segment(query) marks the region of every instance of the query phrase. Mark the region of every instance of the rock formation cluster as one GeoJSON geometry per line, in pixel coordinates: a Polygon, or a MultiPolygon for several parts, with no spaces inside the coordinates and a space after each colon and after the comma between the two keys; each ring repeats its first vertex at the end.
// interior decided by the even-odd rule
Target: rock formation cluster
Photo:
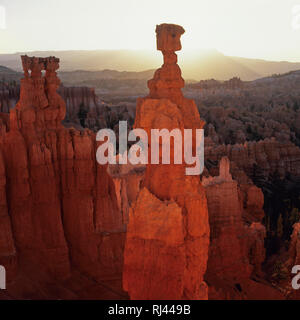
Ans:
{"type": "Polygon", "coordinates": [[[234,164],[238,168],[244,171],[250,178],[254,173],[255,167],[259,167],[262,174],[267,177],[275,173],[277,174],[279,178],[284,178],[288,173],[294,176],[300,176],[300,149],[291,142],[283,143],[274,138],[262,140],[257,142],[255,141],[246,142],[242,144],[228,145],[211,143],[209,137],[205,142],[205,158],[215,161],[219,161],[223,156],[227,156],[234,164]]]}
{"type": "MultiPolygon", "coordinates": [[[[43,58],[22,56],[24,75],[20,87],[20,98],[12,110],[11,104],[19,89],[0,88],[1,111],[11,113],[0,113],[0,265],[4,265],[12,282],[26,265],[33,272],[42,270],[50,277],[44,280],[47,287],[47,280],[69,281],[77,271],[96,282],[91,291],[97,290],[99,280],[118,282],[117,289],[121,293],[121,274],[123,288],[131,299],[250,299],[284,298],[281,294],[266,282],[262,264],[265,258],[264,193],[253,183],[256,167],[266,179],[274,173],[283,179],[287,174],[300,176],[300,149],[291,142],[280,142],[274,138],[236,144],[222,144],[221,130],[212,124],[207,126],[208,136],[205,140],[205,170],[202,177],[186,175],[187,163],[175,164],[172,156],[177,150],[175,144],[171,143],[171,164],[161,164],[161,153],[159,164],[99,166],[96,161],[96,150],[98,146],[94,132],[88,129],[76,130],[68,127],[79,123],[78,114],[82,106],[87,108],[85,124],[94,130],[107,126],[117,131],[119,120],[132,121],[132,116],[126,108],[105,111],[98,103],[94,90],[87,88],[62,88],[57,73],[60,60],[54,57],[43,58]]],[[[134,128],[143,128],[151,138],[150,129],[191,129],[195,131],[205,126],[194,101],[185,97],[182,92],[184,84],[175,52],[181,49],[180,37],[185,31],[180,25],[162,24],[156,27],[157,47],[163,54],[164,62],[148,83],[149,95],[137,100],[134,128]]],[[[300,255],[299,223],[295,223],[291,238],[287,265],[298,264],[300,255]]],[[[241,89],[243,85],[237,77],[223,84],[231,90],[241,89]]],[[[224,116],[224,110],[216,107],[215,118],[224,116]]],[[[83,287],[77,276],[76,281],[67,288],[83,287]]],[[[244,131],[240,129],[239,140],[245,141],[244,131]]],[[[148,140],[149,156],[152,141],[148,140]]]]}
{"type": "Polygon", "coordinates": [[[20,99],[15,108],[10,111],[9,126],[2,120],[0,140],[0,208],[1,212],[0,261],[10,273],[16,271],[19,263],[30,263],[32,270],[43,268],[52,278],[63,279],[68,278],[74,268],[89,275],[100,278],[114,276],[122,271],[122,253],[124,242],[125,223],[118,208],[115,186],[105,167],[97,165],[95,155],[96,143],[95,134],[88,130],[80,131],[64,128],[61,123],[66,113],[66,104],[57,92],[60,82],[56,74],[60,62],[56,57],[42,58],[22,56],[24,77],[21,81],[20,99]]]}

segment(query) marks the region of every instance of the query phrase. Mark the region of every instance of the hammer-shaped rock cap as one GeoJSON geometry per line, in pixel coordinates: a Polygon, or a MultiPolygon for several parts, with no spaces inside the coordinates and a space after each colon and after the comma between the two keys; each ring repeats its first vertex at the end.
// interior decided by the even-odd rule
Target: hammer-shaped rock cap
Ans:
{"type": "Polygon", "coordinates": [[[158,50],[163,51],[177,51],[181,50],[181,44],[180,39],[181,35],[185,32],[184,28],[178,25],[172,24],[161,24],[156,26],[157,48],[158,50]]]}

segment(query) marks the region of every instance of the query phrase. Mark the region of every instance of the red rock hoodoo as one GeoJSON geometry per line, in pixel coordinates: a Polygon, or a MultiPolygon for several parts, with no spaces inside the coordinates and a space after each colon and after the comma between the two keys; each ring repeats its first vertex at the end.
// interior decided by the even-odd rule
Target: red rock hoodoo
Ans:
{"type": "Polygon", "coordinates": [[[107,173],[106,168],[96,163],[96,143],[95,134],[88,130],[80,131],[64,128],[61,123],[65,116],[66,110],[64,101],[56,91],[60,82],[56,74],[60,62],[56,57],[41,58],[22,56],[25,77],[21,81],[20,99],[15,108],[10,111],[9,130],[3,122],[0,130],[0,261],[9,271],[15,271],[17,264],[30,261],[31,271],[41,268],[52,277],[63,279],[69,277],[73,267],[93,277],[100,278],[122,273],[122,255],[125,237],[125,225],[118,207],[114,183],[107,173]]]}
{"type": "Polygon", "coordinates": [[[264,240],[266,236],[266,229],[260,222],[264,216],[263,211],[263,195],[260,189],[249,182],[242,184],[232,178],[230,171],[230,162],[227,157],[223,157],[220,162],[219,171],[219,175],[212,177],[202,177],[202,183],[205,188],[208,204],[210,231],[210,237],[209,256],[207,266],[207,271],[205,277],[209,287],[209,299],[281,299],[282,295],[262,280],[262,276],[261,265],[265,259],[265,253],[264,240]]]}
{"type": "MultiPolygon", "coordinates": [[[[208,255],[209,235],[209,227],[206,195],[198,176],[189,176],[185,175],[186,164],[174,164],[171,160],[171,164],[148,164],[146,170],[143,186],[137,197],[136,201],[130,206],[124,258],[123,287],[129,294],[131,299],[207,299],[207,286],[203,279],[206,269],[208,255]]],[[[163,24],[156,27],[158,50],[162,51],[164,58],[164,63],[161,68],[156,71],[153,79],[148,82],[150,92],[149,96],[138,100],[134,127],[144,129],[150,138],[150,129],[166,129],[170,130],[178,128],[182,131],[186,128],[195,130],[203,127],[204,123],[201,119],[194,101],[184,97],[181,90],[184,85],[177,59],[176,51],[181,49],[180,36],[184,33],[184,29],[177,25],[163,24]]],[[[175,146],[171,145],[171,156],[175,146]]]]}

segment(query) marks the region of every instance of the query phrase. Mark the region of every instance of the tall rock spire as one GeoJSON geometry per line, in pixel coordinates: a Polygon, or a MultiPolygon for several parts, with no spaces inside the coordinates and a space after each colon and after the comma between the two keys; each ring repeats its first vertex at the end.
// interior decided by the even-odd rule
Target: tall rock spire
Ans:
{"type": "Polygon", "coordinates": [[[61,121],[65,118],[66,108],[65,103],[57,92],[60,82],[59,78],[57,76],[56,71],[59,67],[59,59],[54,57],[41,58],[37,57],[29,57],[26,55],[21,57],[24,73],[24,77],[21,81],[20,99],[11,115],[11,122],[13,127],[19,127],[25,135],[35,136],[37,132],[43,131],[46,129],[56,129],[61,127],[61,121]],[[42,73],[45,72],[45,77],[42,73]],[[17,116],[14,115],[16,112],[17,116]]]}
{"type": "MultiPolygon", "coordinates": [[[[208,258],[209,230],[207,203],[204,189],[201,184],[199,176],[187,176],[185,171],[187,164],[175,164],[172,160],[172,154],[175,150],[175,145],[171,142],[171,164],[148,164],[143,187],[130,210],[124,257],[123,287],[129,294],[131,299],[207,299],[207,287],[203,279],[208,258]]],[[[176,51],[181,49],[180,37],[184,33],[184,29],[178,25],[168,24],[162,24],[156,27],[157,43],[157,48],[162,51],[164,58],[164,65],[155,72],[153,79],[147,83],[151,93],[147,97],[138,99],[136,113],[135,128],[143,128],[150,138],[151,129],[180,129],[183,137],[183,129],[201,129],[205,123],[201,119],[194,101],[186,98],[182,94],[181,89],[184,85],[184,81],[181,77],[181,71],[177,63],[176,51]]],[[[151,141],[148,154],[150,155],[151,141]]]]}
{"type": "Polygon", "coordinates": [[[184,81],[182,77],[180,68],[177,63],[177,56],[175,52],[181,50],[180,36],[186,31],[181,26],[168,24],[161,24],[156,27],[157,41],[157,49],[161,51],[163,55],[164,63],[155,73],[153,79],[148,81],[148,86],[150,90],[149,98],[166,98],[175,103],[181,103],[183,96],[181,90],[184,86],[184,81]]]}

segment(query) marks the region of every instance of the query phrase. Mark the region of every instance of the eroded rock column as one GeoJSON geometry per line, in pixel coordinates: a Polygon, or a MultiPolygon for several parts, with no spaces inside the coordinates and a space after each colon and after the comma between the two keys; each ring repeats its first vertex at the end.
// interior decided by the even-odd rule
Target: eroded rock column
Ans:
{"type": "MultiPolygon", "coordinates": [[[[199,175],[193,176],[187,176],[185,171],[187,164],[174,164],[173,156],[174,144],[171,144],[171,164],[148,164],[146,169],[144,185],[129,211],[129,220],[124,257],[123,287],[129,294],[131,299],[207,299],[207,287],[203,279],[208,258],[209,230],[207,203],[204,189],[200,182],[199,175]]],[[[143,129],[147,132],[149,138],[151,129],[180,129],[183,135],[183,129],[201,129],[204,124],[200,117],[194,101],[183,97],[181,90],[184,84],[175,52],[181,49],[180,37],[184,33],[184,29],[177,25],[163,24],[156,27],[157,41],[157,49],[163,52],[164,62],[161,68],[156,71],[153,79],[148,82],[150,92],[148,96],[137,101],[136,119],[134,127],[143,129]]],[[[150,141],[149,146],[149,157],[151,145],[150,141]]]]}
{"type": "Polygon", "coordinates": [[[125,223],[118,208],[113,180],[108,175],[106,167],[97,164],[95,155],[98,144],[94,133],[88,130],[80,131],[63,127],[61,123],[66,113],[65,103],[57,92],[60,82],[56,72],[59,67],[59,59],[55,57],[42,58],[22,56],[24,77],[21,81],[20,99],[15,107],[10,113],[9,130],[0,125],[0,207],[0,221],[4,225],[0,230],[0,265],[4,256],[14,256],[16,250],[19,260],[37,269],[43,269],[48,276],[65,279],[71,275],[73,267],[96,278],[115,278],[122,273],[122,258],[125,236],[125,223]]]}

